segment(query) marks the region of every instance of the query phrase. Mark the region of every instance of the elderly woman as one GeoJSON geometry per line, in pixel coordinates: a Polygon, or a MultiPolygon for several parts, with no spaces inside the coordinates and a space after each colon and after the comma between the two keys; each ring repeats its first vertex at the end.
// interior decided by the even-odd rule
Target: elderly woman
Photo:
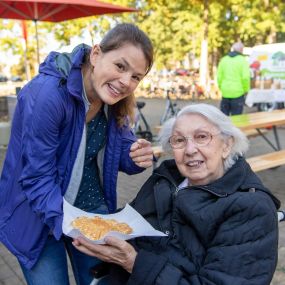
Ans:
{"type": "Polygon", "coordinates": [[[165,149],[172,148],[174,160],[164,161],[143,186],[132,204],[155,228],[168,234],[167,238],[152,238],[146,237],[138,238],[129,243],[110,237],[106,238],[106,245],[93,245],[81,239],[72,242],[78,249],[88,254],[96,256],[105,261],[117,264],[112,266],[109,284],[159,284],[164,285],[187,284],[196,285],[201,284],[230,285],[269,285],[277,263],[278,237],[278,229],[276,209],[279,208],[279,202],[261,182],[243,157],[248,147],[248,142],[244,134],[232,124],[230,119],[215,107],[205,104],[197,104],[184,107],[177,116],[166,123],[161,131],[161,141],[165,149]]]}

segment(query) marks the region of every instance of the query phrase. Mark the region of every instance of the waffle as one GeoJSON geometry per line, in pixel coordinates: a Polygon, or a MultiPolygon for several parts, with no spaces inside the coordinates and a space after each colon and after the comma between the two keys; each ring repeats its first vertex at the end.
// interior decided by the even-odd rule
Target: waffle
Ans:
{"type": "Polygon", "coordinates": [[[125,234],[129,234],[133,232],[132,228],[128,225],[125,223],[120,223],[118,222],[114,219],[104,219],[100,217],[97,216],[90,218],[82,216],[83,217],[79,217],[72,221],[72,224],[73,228],[78,229],[83,235],[92,240],[98,240],[100,239],[109,232],[112,231],[116,231],[125,234]]]}

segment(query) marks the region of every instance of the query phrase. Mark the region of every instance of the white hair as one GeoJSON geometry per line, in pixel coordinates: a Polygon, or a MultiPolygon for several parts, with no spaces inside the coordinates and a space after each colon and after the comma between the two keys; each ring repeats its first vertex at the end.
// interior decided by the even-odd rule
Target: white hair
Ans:
{"type": "Polygon", "coordinates": [[[244,45],[240,42],[237,42],[233,44],[231,48],[231,51],[235,51],[241,53],[243,52],[244,45]]]}
{"type": "MultiPolygon", "coordinates": [[[[162,146],[165,151],[170,151],[171,147],[169,143],[169,139],[173,132],[175,124],[178,118],[183,115],[190,114],[198,114],[206,118],[207,120],[218,128],[224,140],[227,141],[231,136],[233,139],[233,145],[230,152],[229,156],[224,160],[224,167],[225,171],[229,169],[232,165],[234,165],[239,156],[244,156],[249,147],[249,143],[247,138],[245,134],[232,123],[231,119],[214,106],[207,104],[201,103],[199,104],[194,104],[185,106],[177,115],[175,118],[172,118],[165,122],[159,134],[159,139],[162,146]]],[[[186,122],[190,124],[192,122],[186,122]]]]}

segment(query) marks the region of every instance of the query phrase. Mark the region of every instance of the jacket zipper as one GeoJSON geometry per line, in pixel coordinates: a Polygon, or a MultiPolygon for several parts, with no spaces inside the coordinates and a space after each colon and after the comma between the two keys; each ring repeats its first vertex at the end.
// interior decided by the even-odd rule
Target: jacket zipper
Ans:
{"type": "MultiPolygon", "coordinates": [[[[212,191],[205,186],[198,186],[200,187],[192,186],[187,186],[180,189],[175,185],[173,181],[172,181],[167,177],[163,175],[156,173],[154,174],[156,175],[167,180],[173,187],[174,185],[175,190],[172,194],[173,200],[175,200],[177,196],[179,191],[183,190],[192,189],[194,188],[208,192],[218,197],[219,197],[223,198],[228,196],[228,194],[227,193],[223,194],[219,194],[212,191]]],[[[169,231],[167,230],[163,230],[163,229],[160,223],[159,222],[160,230],[163,232],[168,235],[169,233],[169,231]]],[[[174,237],[174,232],[173,235],[174,237]]]]}
{"type": "Polygon", "coordinates": [[[187,186],[179,189],[169,178],[163,175],[156,173],[157,176],[164,178],[168,181],[174,186],[175,190],[173,194],[175,197],[177,196],[179,191],[189,189],[196,189],[205,191],[210,193],[218,197],[223,198],[228,196],[228,194],[227,193],[221,194],[215,192],[211,190],[206,186],[187,186]]]}
{"type": "Polygon", "coordinates": [[[180,189],[177,186],[177,190],[175,192],[176,197],[178,193],[178,192],[182,190],[190,189],[194,189],[201,190],[208,192],[218,197],[223,198],[228,196],[228,194],[227,193],[221,194],[215,192],[207,188],[209,187],[206,186],[188,186],[184,187],[180,189]]]}

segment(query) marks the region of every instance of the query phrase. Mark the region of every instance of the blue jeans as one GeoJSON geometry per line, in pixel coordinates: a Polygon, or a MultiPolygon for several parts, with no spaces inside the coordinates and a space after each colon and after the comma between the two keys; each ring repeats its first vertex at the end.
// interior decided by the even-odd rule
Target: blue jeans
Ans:
{"type": "Polygon", "coordinates": [[[231,99],[229,98],[222,98],[221,105],[220,107],[222,112],[228,116],[231,115],[235,115],[242,114],[245,101],[245,97],[243,94],[243,96],[236,98],[231,99]]]}
{"type": "Polygon", "coordinates": [[[22,266],[21,267],[27,283],[29,285],[69,285],[67,258],[66,252],[68,253],[77,285],[89,285],[93,279],[89,272],[90,268],[101,262],[97,258],[91,257],[84,254],[75,249],[75,248],[72,244],[72,239],[64,236],[59,242],[51,235],[50,235],[38,261],[34,267],[29,270],[22,266]]]}

